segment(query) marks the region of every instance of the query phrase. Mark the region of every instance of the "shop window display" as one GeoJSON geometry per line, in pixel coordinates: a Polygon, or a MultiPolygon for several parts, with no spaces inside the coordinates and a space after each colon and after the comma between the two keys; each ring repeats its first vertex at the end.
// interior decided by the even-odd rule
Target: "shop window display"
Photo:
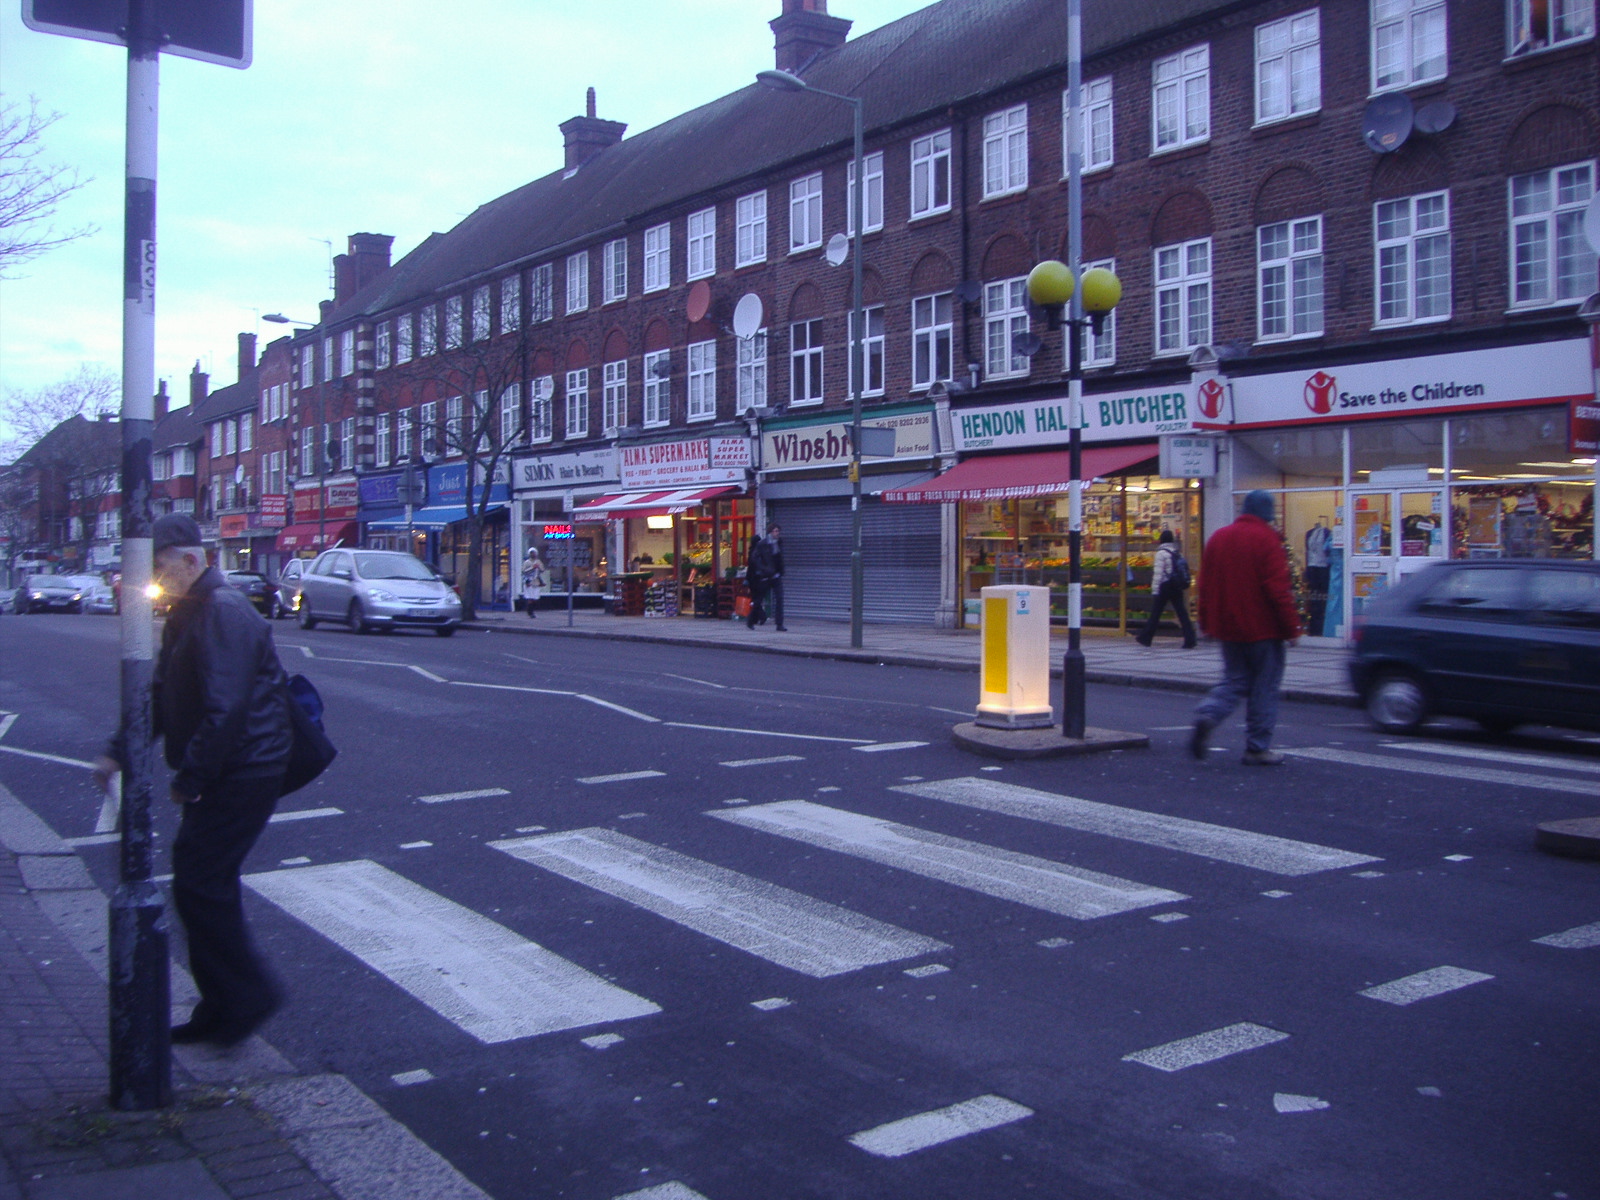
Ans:
{"type": "Polygon", "coordinates": [[[1459,558],[1520,557],[1592,557],[1594,534],[1592,459],[1574,457],[1567,449],[1565,415],[1561,409],[1537,409],[1450,419],[1451,469],[1451,556],[1459,558]]]}

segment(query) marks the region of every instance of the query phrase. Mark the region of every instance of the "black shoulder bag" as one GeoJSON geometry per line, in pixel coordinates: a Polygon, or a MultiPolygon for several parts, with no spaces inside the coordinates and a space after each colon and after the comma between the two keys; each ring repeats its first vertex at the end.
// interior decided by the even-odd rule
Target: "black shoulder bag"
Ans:
{"type": "Polygon", "coordinates": [[[286,688],[292,733],[292,742],[282,794],[287,795],[304,787],[318,777],[334,760],[338,752],[326,734],[322,720],[324,705],[319,692],[304,675],[296,674],[288,678],[286,688]]]}

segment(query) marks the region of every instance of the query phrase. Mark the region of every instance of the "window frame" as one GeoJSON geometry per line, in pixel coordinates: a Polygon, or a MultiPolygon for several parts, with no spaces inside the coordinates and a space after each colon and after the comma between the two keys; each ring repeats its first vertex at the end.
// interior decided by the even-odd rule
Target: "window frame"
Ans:
{"type": "Polygon", "coordinates": [[[529,280],[529,320],[532,325],[553,320],[555,313],[554,306],[553,263],[545,263],[531,269],[529,280]]]}
{"type": "Polygon", "coordinates": [[[465,342],[466,304],[462,295],[458,294],[446,298],[443,307],[443,323],[441,343],[443,351],[459,349],[465,342]]]}
{"type": "Polygon", "coordinates": [[[567,256],[565,271],[565,304],[564,315],[572,315],[586,311],[589,307],[589,256],[586,248],[567,256]]]}
{"type": "Polygon", "coordinates": [[[818,317],[790,323],[790,407],[820,406],[825,400],[825,328],[823,318],[818,317]],[[805,345],[798,345],[796,330],[805,330],[805,345]],[[803,392],[795,385],[802,380],[806,386],[803,392]],[[810,394],[813,386],[816,394],[810,394]]]}
{"type": "Polygon", "coordinates": [[[1151,67],[1151,155],[1167,153],[1210,142],[1211,71],[1209,42],[1202,42],[1154,60],[1151,67]],[[1163,92],[1168,90],[1176,97],[1175,131],[1172,140],[1162,141],[1163,92]],[[1191,108],[1202,104],[1203,129],[1198,133],[1190,132],[1195,122],[1191,108]],[[1202,82],[1204,94],[1203,103],[1191,97],[1191,83],[1202,82]],[[1169,78],[1163,78],[1161,72],[1171,66],[1175,73],[1169,78]],[[1191,60],[1204,60],[1195,66],[1191,60]]]}
{"type": "Polygon", "coordinates": [[[626,301],[628,286],[627,238],[623,237],[606,242],[603,247],[602,263],[603,305],[626,301]]]}
{"type": "Polygon", "coordinates": [[[643,236],[643,269],[642,290],[644,294],[667,289],[671,280],[670,260],[671,242],[671,222],[665,222],[645,230],[643,236]]]}
{"type": "Polygon", "coordinates": [[[767,230],[767,191],[763,189],[737,198],[735,212],[736,230],[735,247],[736,267],[742,267],[763,263],[767,260],[768,241],[767,230]]]}
{"type": "Polygon", "coordinates": [[[1267,223],[1256,227],[1256,288],[1257,342],[1272,343],[1321,337],[1325,334],[1326,294],[1325,248],[1322,213],[1267,223]],[[1295,327],[1299,319],[1297,291],[1302,282],[1297,273],[1301,264],[1316,262],[1317,310],[1315,327],[1297,331],[1295,327]],[[1267,320],[1268,271],[1283,271],[1283,329],[1269,331],[1267,320]],[[1264,239],[1267,231],[1283,228],[1286,254],[1270,258],[1265,257],[1264,239]],[[1316,243],[1314,251],[1297,249],[1300,227],[1314,225],[1316,243]]]}
{"type": "Polygon", "coordinates": [[[1152,248],[1153,308],[1153,336],[1154,358],[1190,354],[1196,347],[1212,342],[1214,326],[1214,285],[1215,263],[1213,239],[1208,236],[1152,248]],[[1163,296],[1175,293],[1179,300],[1179,344],[1163,345],[1163,296]],[[1195,294],[1202,288],[1205,299],[1204,332],[1198,333],[1193,319],[1195,294]],[[1162,279],[1162,255],[1173,254],[1180,267],[1180,272],[1162,279]],[[1205,270],[1192,270],[1193,251],[1203,246],[1205,250],[1205,270]]]}
{"type": "Polygon", "coordinates": [[[686,281],[712,277],[716,271],[716,210],[714,205],[688,214],[686,220],[687,268],[686,281]]]}
{"type": "MultiPolygon", "coordinates": [[[[1082,366],[1086,368],[1114,367],[1116,360],[1116,328],[1117,314],[1114,308],[1103,317],[1099,336],[1094,333],[1092,323],[1086,328],[1082,345],[1082,366]]],[[[1085,261],[1081,265],[1083,271],[1101,268],[1115,273],[1115,258],[1107,258],[1099,260],[1085,261]]]]}
{"type": "MultiPolygon", "coordinates": [[[[1533,0],[1508,0],[1506,11],[1507,20],[1506,41],[1508,59],[1519,58],[1556,49],[1594,38],[1596,21],[1595,0],[1579,0],[1578,9],[1587,8],[1588,29],[1556,40],[1538,39],[1532,36],[1534,31],[1529,27],[1527,39],[1518,40],[1519,17],[1531,7],[1533,0]]],[[[1550,23],[1554,18],[1551,5],[1546,5],[1546,21],[1550,23]]],[[[1531,27],[1531,16],[1527,21],[1531,27]]]]}
{"type": "Polygon", "coordinates": [[[491,319],[491,297],[489,285],[483,284],[473,290],[471,297],[470,319],[471,323],[471,341],[475,343],[489,339],[492,335],[493,329],[491,319]]]}
{"type": "Polygon", "coordinates": [[[375,415],[374,430],[374,465],[380,467],[389,466],[391,461],[391,446],[390,437],[391,417],[390,413],[380,413],[375,415]]]}
{"type": "Polygon", "coordinates": [[[1508,263],[1508,297],[1510,311],[1523,311],[1579,304],[1597,289],[1596,257],[1583,232],[1584,214],[1596,190],[1597,159],[1588,159],[1507,177],[1508,263]],[[1533,299],[1519,299],[1518,290],[1522,285],[1519,275],[1521,269],[1519,231],[1537,224],[1543,225],[1544,252],[1542,258],[1546,296],[1533,299]],[[1578,246],[1580,259],[1587,259],[1589,266],[1585,282],[1580,283],[1576,294],[1560,296],[1563,230],[1563,217],[1569,227],[1568,235],[1578,246]],[[1545,193],[1551,198],[1548,207],[1538,213],[1517,215],[1517,181],[1546,177],[1545,193]],[[1563,202],[1559,198],[1561,173],[1583,171],[1588,173],[1588,186],[1584,200],[1563,202]]]}
{"type": "Polygon", "coordinates": [[[1369,71],[1371,94],[1376,94],[1405,89],[1447,78],[1449,73],[1449,20],[1446,0],[1370,0],[1368,29],[1369,71]],[[1436,73],[1420,76],[1415,58],[1417,34],[1415,27],[1417,19],[1436,12],[1441,22],[1440,33],[1442,44],[1439,56],[1440,67],[1436,73]],[[1399,42],[1404,51],[1403,79],[1387,82],[1380,80],[1380,30],[1399,24],[1403,34],[1399,42]],[[1378,5],[1383,3],[1404,6],[1404,13],[1380,19],[1378,5]]]}
{"type": "Polygon", "coordinates": [[[413,314],[407,313],[397,317],[395,321],[395,366],[405,365],[412,361],[414,352],[414,342],[413,337],[414,327],[413,314]]]}
{"type": "Polygon", "coordinates": [[[822,171],[815,171],[791,180],[789,184],[789,254],[796,254],[821,247],[823,240],[823,220],[824,216],[822,171]]]}
{"type": "Polygon", "coordinates": [[[1026,289],[1026,275],[986,282],[984,286],[984,375],[986,379],[1026,378],[1031,372],[1031,359],[1016,352],[1015,343],[1020,335],[1028,332],[1030,323],[1026,289]],[[997,371],[997,348],[1001,350],[1004,363],[997,371]],[[1015,366],[1019,359],[1022,364],[1020,370],[1015,366]],[[997,335],[1002,339],[999,345],[995,340],[997,335]],[[1001,306],[996,308],[997,299],[1001,306]]]}
{"type": "Polygon", "coordinates": [[[411,460],[414,452],[414,441],[415,423],[411,407],[407,406],[394,411],[395,445],[394,462],[405,463],[411,460]]]}
{"type": "MultiPolygon", "coordinates": [[[[1088,174],[1109,169],[1115,163],[1114,76],[1106,75],[1082,83],[1083,102],[1080,106],[1080,150],[1082,155],[1081,174],[1088,174]],[[1104,156],[1101,160],[1093,157],[1095,117],[1104,115],[1105,141],[1104,156]]],[[[1069,91],[1062,89],[1062,179],[1067,178],[1070,170],[1068,134],[1069,91]]]]}
{"type": "Polygon", "coordinates": [[[1378,201],[1373,204],[1374,302],[1374,328],[1389,328],[1440,323],[1450,320],[1453,313],[1453,233],[1451,227],[1451,192],[1447,189],[1378,201]],[[1445,247],[1445,273],[1443,293],[1446,301],[1445,312],[1416,317],[1417,271],[1417,242],[1424,238],[1429,240],[1442,239],[1445,247]],[[1409,247],[1406,258],[1407,315],[1402,317],[1384,317],[1384,251],[1403,244],[1409,247]],[[1408,205],[1408,233],[1402,237],[1385,239],[1380,235],[1381,209],[1403,202],[1408,205]],[[1427,232],[1419,234],[1416,225],[1417,203],[1442,198],[1444,219],[1442,233],[1431,227],[1427,232]]]}
{"type": "Polygon", "coordinates": [[[626,358],[602,363],[602,436],[612,436],[627,423],[628,362],[626,358]]]}
{"type": "Polygon", "coordinates": [[[499,328],[502,335],[514,333],[522,327],[522,277],[519,271],[501,279],[500,294],[499,328]]]}
{"type": "Polygon", "coordinates": [[[417,448],[422,457],[436,459],[440,457],[438,414],[438,401],[425,401],[418,406],[417,437],[417,448]]]}
{"type": "Polygon", "coordinates": [[[939,382],[949,382],[953,379],[954,363],[954,294],[951,290],[914,297],[911,304],[912,350],[911,391],[924,391],[939,382]],[[942,341],[943,355],[947,370],[943,375],[938,372],[942,341]],[[944,320],[939,320],[941,299],[944,303],[944,320]]]}
{"type": "MultiPolygon", "coordinates": [[[[884,226],[884,152],[880,150],[863,155],[864,174],[866,179],[864,233],[880,232],[884,226]],[[877,208],[874,219],[874,204],[877,208]]],[[[853,159],[846,164],[846,234],[851,237],[854,233],[855,199],[855,164],[853,159]]]]}
{"type": "Polygon", "coordinates": [[[768,365],[769,343],[767,327],[763,326],[751,336],[736,338],[736,392],[735,415],[742,414],[756,407],[765,407],[768,402],[768,365]]]}
{"type": "Polygon", "coordinates": [[[564,393],[564,432],[567,439],[588,437],[589,428],[589,369],[585,367],[568,370],[566,374],[564,393]]]}
{"type": "Polygon", "coordinates": [[[952,131],[949,127],[912,139],[910,146],[910,187],[908,201],[910,221],[951,211],[952,206],[951,187],[951,159],[952,131]],[[918,208],[919,169],[925,174],[927,203],[918,208]],[[944,198],[942,204],[937,201],[941,179],[944,198]]]}
{"type": "Polygon", "coordinates": [[[671,422],[670,396],[670,348],[644,353],[642,358],[643,400],[643,427],[650,428],[665,426],[671,422]],[[655,368],[661,362],[667,362],[669,369],[665,375],[657,375],[655,368]]]}
{"type": "Polygon", "coordinates": [[[716,339],[689,343],[687,348],[686,394],[687,398],[686,419],[690,423],[716,420],[717,413],[716,380],[716,339]]]}
{"type": "Polygon", "coordinates": [[[433,357],[438,351],[438,307],[430,304],[418,311],[418,359],[433,357]]]}
{"type": "Polygon", "coordinates": [[[1255,125],[1260,126],[1308,115],[1321,110],[1321,47],[1320,6],[1275,19],[1255,26],[1253,42],[1254,60],[1254,103],[1255,125]],[[1311,56],[1312,100],[1302,107],[1295,107],[1295,57],[1305,55],[1309,49],[1311,56]],[[1273,63],[1283,63],[1281,85],[1284,111],[1275,113],[1266,113],[1266,69],[1273,63]],[[1264,55],[1262,43],[1269,32],[1280,28],[1287,31],[1288,42],[1280,51],[1264,55]],[[1313,25],[1309,39],[1296,43],[1296,23],[1311,19],[1313,25]]]}
{"type": "Polygon", "coordinates": [[[529,382],[529,419],[526,440],[532,444],[550,443],[553,439],[553,400],[555,388],[554,375],[543,375],[529,382]]]}
{"type": "Polygon", "coordinates": [[[1029,185],[1028,103],[1024,102],[985,115],[982,127],[982,199],[987,200],[1024,192],[1029,185]]]}
{"type": "MultiPolygon", "coordinates": [[[[882,303],[875,305],[864,305],[862,310],[865,328],[861,347],[865,368],[860,395],[864,397],[882,396],[885,391],[885,340],[886,326],[885,307],[882,303]]],[[[854,311],[849,311],[846,322],[846,352],[851,369],[848,375],[848,384],[853,395],[858,363],[854,348],[854,311]]]]}
{"type": "Polygon", "coordinates": [[[378,322],[375,329],[374,346],[375,357],[374,362],[374,369],[379,370],[389,369],[392,358],[391,326],[388,320],[378,322]]]}

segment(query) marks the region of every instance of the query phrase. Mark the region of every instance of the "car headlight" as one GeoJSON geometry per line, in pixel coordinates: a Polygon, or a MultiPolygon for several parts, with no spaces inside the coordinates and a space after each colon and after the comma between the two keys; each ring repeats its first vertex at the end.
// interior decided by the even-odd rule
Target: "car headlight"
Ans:
{"type": "Polygon", "coordinates": [[[158,600],[162,594],[162,587],[157,583],[152,582],[146,586],[144,590],[146,597],[152,601],[158,600]]]}
{"type": "Polygon", "coordinates": [[[72,600],[75,601],[81,600],[81,593],[74,593],[71,597],[72,600]]]}
{"type": "Polygon", "coordinates": [[[379,588],[367,588],[367,594],[371,599],[384,602],[393,602],[397,599],[393,593],[379,588]]]}
{"type": "Polygon", "coordinates": [[[44,593],[36,591],[30,593],[30,598],[35,600],[44,599],[44,593]]]}

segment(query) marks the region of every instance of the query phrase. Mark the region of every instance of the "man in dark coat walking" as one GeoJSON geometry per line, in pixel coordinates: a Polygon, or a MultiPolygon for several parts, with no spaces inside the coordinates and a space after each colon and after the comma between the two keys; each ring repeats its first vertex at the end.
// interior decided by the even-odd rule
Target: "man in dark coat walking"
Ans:
{"type": "MultiPolygon", "coordinates": [[[[184,513],[159,517],[152,529],[155,580],[172,599],[153,679],[153,732],[164,739],[165,760],[174,772],[169,796],[183,811],[173,849],[173,902],[187,934],[190,969],[201,998],[190,1020],[172,1029],[173,1043],[208,1042],[227,1047],[248,1038],[281,1004],[281,989],[254,948],[243,915],[240,874],[243,861],[264,828],[282,791],[292,738],[286,678],[274,648],[270,628],[245,597],[207,564],[197,523],[184,513]]],[[[127,758],[120,733],[96,764],[96,775],[104,787],[127,758]]]]}
{"type": "Polygon", "coordinates": [[[1225,676],[1197,707],[1189,746],[1194,758],[1205,760],[1209,733],[1243,701],[1246,705],[1247,742],[1242,761],[1248,765],[1281,765],[1284,756],[1270,748],[1285,660],[1285,646],[1297,643],[1302,629],[1291,591],[1287,554],[1281,537],[1273,525],[1274,503],[1272,495],[1258,489],[1245,496],[1242,515],[1208,540],[1199,581],[1199,618],[1202,631],[1221,642],[1225,676]]]}
{"type": "Polygon", "coordinates": [[[756,540],[751,548],[747,564],[746,579],[751,596],[751,610],[746,624],[752,630],[767,619],[765,601],[770,596],[773,602],[773,615],[777,632],[787,632],[784,622],[782,581],[784,568],[780,526],[774,522],[769,524],[766,537],[756,540]]]}

